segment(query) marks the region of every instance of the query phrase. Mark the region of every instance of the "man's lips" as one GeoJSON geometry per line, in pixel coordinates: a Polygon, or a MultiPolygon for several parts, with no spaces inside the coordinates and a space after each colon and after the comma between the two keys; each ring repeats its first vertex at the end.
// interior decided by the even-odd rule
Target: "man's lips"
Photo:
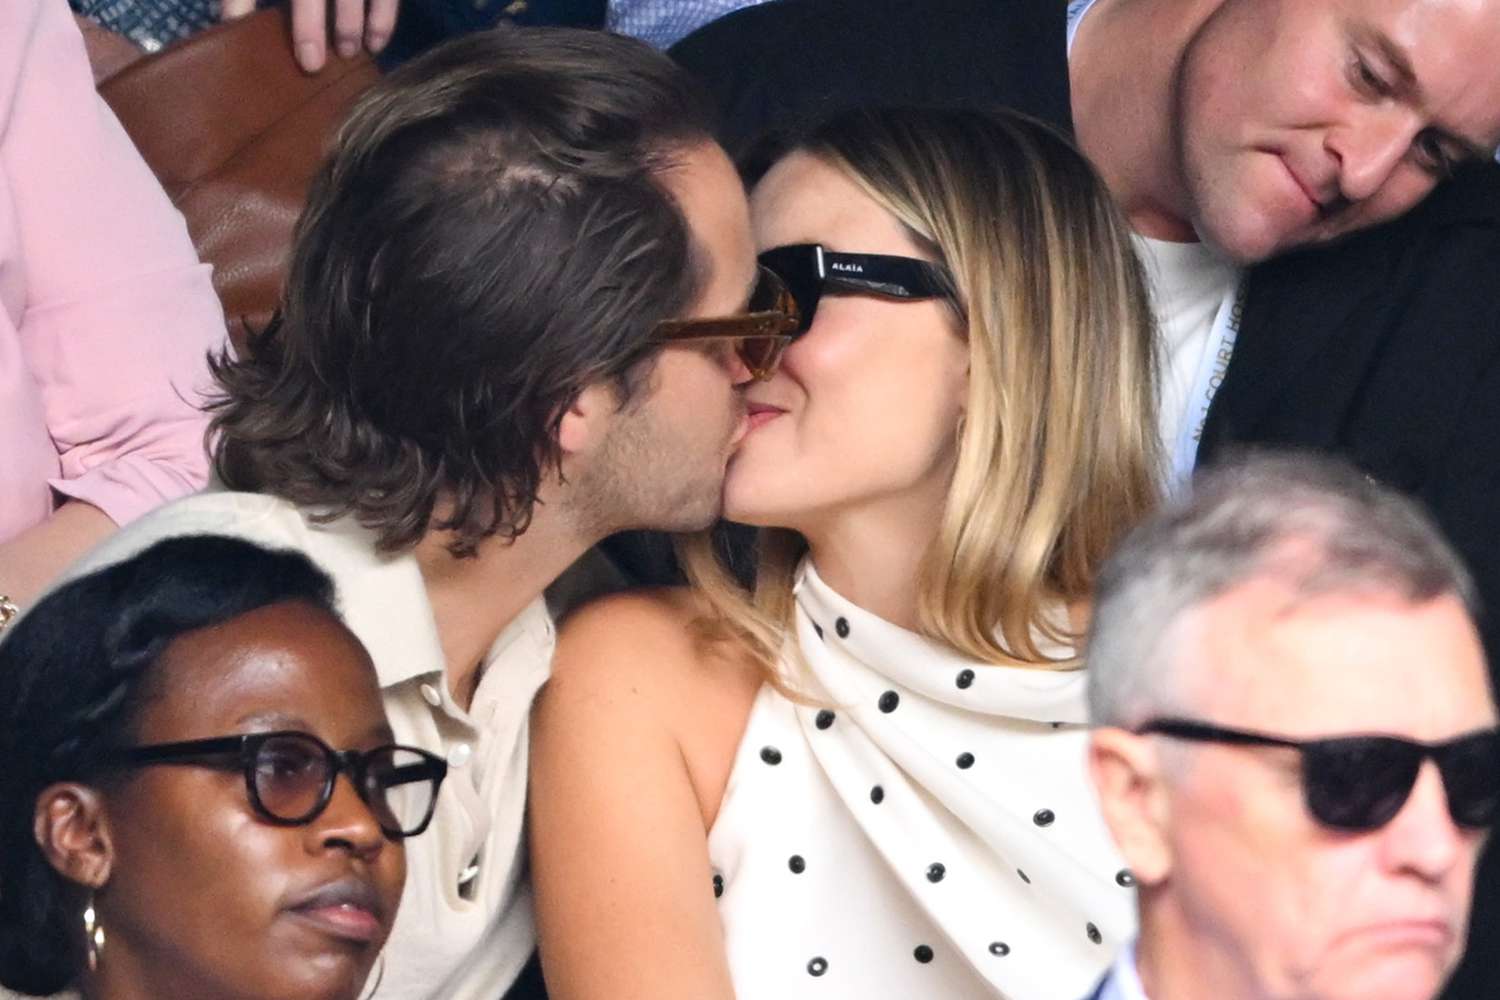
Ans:
{"type": "Polygon", "coordinates": [[[1326,216],[1337,199],[1333,197],[1323,197],[1319,192],[1319,186],[1311,183],[1304,178],[1285,156],[1280,156],[1279,160],[1293,184],[1309,204],[1314,214],[1318,219],[1326,216]]]}
{"type": "Polygon", "coordinates": [[[383,929],[381,900],[373,885],[367,881],[351,876],[319,886],[287,907],[291,912],[334,937],[362,943],[379,939],[383,929]]]}
{"type": "Polygon", "coordinates": [[[1384,944],[1391,946],[1411,946],[1439,948],[1446,947],[1454,941],[1456,931],[1448,922],[1440,918],[1418,919],[1395,919],[1368,924],[1358,929],[1355,933],[1364,937],[1371,937],[1384,944]]]}

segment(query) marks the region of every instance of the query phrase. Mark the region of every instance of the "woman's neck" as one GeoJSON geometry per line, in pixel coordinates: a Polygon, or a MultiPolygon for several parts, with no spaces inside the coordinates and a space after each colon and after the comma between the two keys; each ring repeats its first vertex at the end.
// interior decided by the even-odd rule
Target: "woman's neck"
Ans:
{"type": "Polygon", "coordinates": [[[808,542],[810,558],[822,580],[837,593],[859,607],[895,625],[914,631],[918,629],[918,610],[923,564],[935,540],[942,513],[942,495],[888,498],[824,518],[802,531],[808,542]]]}

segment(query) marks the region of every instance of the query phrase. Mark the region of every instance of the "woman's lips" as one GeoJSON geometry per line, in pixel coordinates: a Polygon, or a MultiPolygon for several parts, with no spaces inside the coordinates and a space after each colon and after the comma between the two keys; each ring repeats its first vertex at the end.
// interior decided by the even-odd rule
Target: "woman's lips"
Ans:
{"type": "Polygon", "coordinates": [[[747,408],[747,417],[749,425],[749,431],[753,431],[785,413],[784,409],[766,404],[750,403],[747,408]]]}
{"type": "Polygon", "coordinates": [[[291,913],[325,933],[343,940],[365,943],[378,939],[382,933],[381,900],[373,885],[368,881],[350,876],[323,885],[304,895],[289,907],[291,913]]]}
{"type": "Polygon", "coordinates": [[[352,942],[367,943],[378,939],[382,932],[381,922],[373,912],[351,904],[336,904],[307,908],[297,908],[291,912],[331,936],[352,942]]]}

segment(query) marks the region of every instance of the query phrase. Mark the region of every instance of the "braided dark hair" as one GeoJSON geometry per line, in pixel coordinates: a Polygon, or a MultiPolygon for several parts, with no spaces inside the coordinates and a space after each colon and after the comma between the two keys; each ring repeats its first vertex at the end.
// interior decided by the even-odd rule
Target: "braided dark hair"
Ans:
{"type": "Polygon", "coordinates": [[[33,818],[37,796],[53,782],[88,781],[102,772],[104,758],[131,739],[145,680],[167,646],[184,633],[223,623],[263,606],[300,600],[334,613],[334,589],[331,580],[300,553],[268,551],[244,540],[201,534],[162,541],[126,560],[67,583],[40,600],[0,644],[0,985],[31,994],[51,994],[67,987],[81,970],[83,890],[52,869],[33,838],[33,818]]]}

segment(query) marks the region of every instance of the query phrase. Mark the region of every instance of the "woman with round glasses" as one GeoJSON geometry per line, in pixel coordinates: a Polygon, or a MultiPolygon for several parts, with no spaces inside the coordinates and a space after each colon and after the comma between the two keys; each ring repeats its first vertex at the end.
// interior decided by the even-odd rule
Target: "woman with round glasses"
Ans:
{"type": "Polygon", "coordinates": [[[73,990],[85,1000],[124,998],[353,998],[361,994],[395,918],[406,872],[402,840],[426,828],[446,769],[441,759],[393,743],[370,658],[335,613],[332,583],[304,557],[218,536],[188,536],[162,542],[125,561],[69,582],[38,603],[0,646],[0,983],[29,995],[73,990]]]}
{"type": "Polygon", "coordinates": [[[754,590],[744,590],[706,537],[684,546],[692,590],[619,596],[580,612],[564,629],[552,680],[534,716],[532,838],[543,964],[557,1000],[600,998],[988,997],[1071,1000],[1086,993],[1133,928],[1132,880],[1112,846],[1086,782],[1084,676],[1074,649],[1104,554],[1157,500],[1154,339],[1145,287],[1123,222],[1089,165],[1062,139],[1027,118],[971,112],[889,111],[852,114],[827,124],[776,157],[751,194],[761,262],[779,275],[798,307],[797,332],[774,375],[747,388],[750,429],[727,472],[725,516],[760,529],[754,590]]]}

